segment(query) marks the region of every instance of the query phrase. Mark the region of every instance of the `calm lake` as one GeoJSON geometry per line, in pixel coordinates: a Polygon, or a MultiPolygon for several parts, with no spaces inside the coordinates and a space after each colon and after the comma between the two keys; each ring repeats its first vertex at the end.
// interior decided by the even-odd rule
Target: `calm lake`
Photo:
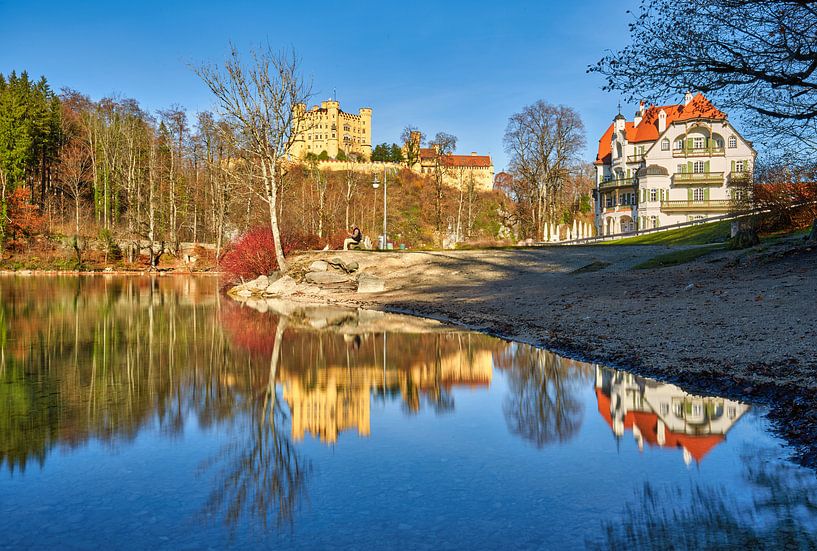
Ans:
{"type": "Polygon", "coordinates": [[[479,549],[688,548],[750,549],[760,546],[802,548],[817,547],[817,485],[814,472],[794,466],[759,409],[723,398],[692,396],[680,388],[602,366],[573,361],[542,350],[409,317],[270,301],[242,306],[218,293],[218,279],[203,277],[0,277],[0,548],[120,549],[321,548],[479,549]]]}

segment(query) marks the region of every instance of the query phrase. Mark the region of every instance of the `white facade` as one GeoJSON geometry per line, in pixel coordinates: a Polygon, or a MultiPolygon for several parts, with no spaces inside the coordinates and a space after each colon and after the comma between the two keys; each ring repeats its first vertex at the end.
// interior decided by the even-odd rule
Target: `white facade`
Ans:
{"type": "Polygon", "coordinates": [[[742,137],[723,114],[701,95],[693,97],[688,93],[683,104],[666,106],[652,106],[645,110],[643,102],[631,123],[619,114],[600,142],[596,163],[597,179],[596,222],[599,234],[608,235],[702,219],[727,213],[730,209],[736,181],[750,175],[756,154],[750,143],[742,137]]]}

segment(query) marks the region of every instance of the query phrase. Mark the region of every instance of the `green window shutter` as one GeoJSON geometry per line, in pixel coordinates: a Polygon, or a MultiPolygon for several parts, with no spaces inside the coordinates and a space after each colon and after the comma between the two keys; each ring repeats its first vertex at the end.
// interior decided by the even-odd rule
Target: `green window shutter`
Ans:
{"type": "Polygon", "coordinates": [[[733,172],[734,174],[735,168],[735,160],[732,160],[731,163],[731,172],[733,172]]]}
{"type": "Polygon", "coordinates": [[[705,161],[705,167],[704,171],[707,173],[711,172],[710,171],[710,161],[705,161]]]}
{"type": "Polygon", "coordinates": [[[687,164],[687,173],[693,173],[693,163],[692,161],[688,161],[687,164]]]}
{"type": "Polygon", "coordinates": [[[706,187],[708,188],[704,188],[704,200],[708,201],[710,198],[710,188],[706,187]]]}
{"type": "Polygon", "coordinates": [[[631,169],[628,168],[627,171],[626,177],[629,178],[631,178],[631,169]]]}
{"type": "Polygon", "coordinates": [[[687,138],[686,143],[686,148],[690,150],[693,149],[693,139],[691,138],[687,138]]]}
{"type": "Polygon", "coordinates": [[[692,188],[688,188],[688,200],[691,201],[693,200],[693,190],[692,188]]]}

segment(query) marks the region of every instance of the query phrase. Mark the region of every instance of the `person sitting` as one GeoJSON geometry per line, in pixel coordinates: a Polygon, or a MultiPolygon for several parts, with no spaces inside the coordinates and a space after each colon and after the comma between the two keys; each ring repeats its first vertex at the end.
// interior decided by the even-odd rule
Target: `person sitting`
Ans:
{"type": "Polygon", "coordinates": [[[360,230],[357,226],[353,226],[351,235],[344,240],[343,246],[343,250],[360,249],[360,244],[363,237],[360,230]]]}

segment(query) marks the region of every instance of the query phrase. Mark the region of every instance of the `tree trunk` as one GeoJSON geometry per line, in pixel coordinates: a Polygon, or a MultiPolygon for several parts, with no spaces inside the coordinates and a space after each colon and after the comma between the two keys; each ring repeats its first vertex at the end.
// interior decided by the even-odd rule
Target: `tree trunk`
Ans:
{"type": "Polygon", "coordinates": [[[267,200],[269,207],[270,222],[278,267],[281,272],[287,272],[287,267],[283,251],[278,221],[277,202],[277,190],[275,178],[275,158],[262,159],[261,165],[267,200]]]}
{"type": "Polygon", "coordinates": [[[808,240],[813,241],[817,241],[817,220],[816,218],[813,222],[810,232],[807,238],[808,240]]]}

